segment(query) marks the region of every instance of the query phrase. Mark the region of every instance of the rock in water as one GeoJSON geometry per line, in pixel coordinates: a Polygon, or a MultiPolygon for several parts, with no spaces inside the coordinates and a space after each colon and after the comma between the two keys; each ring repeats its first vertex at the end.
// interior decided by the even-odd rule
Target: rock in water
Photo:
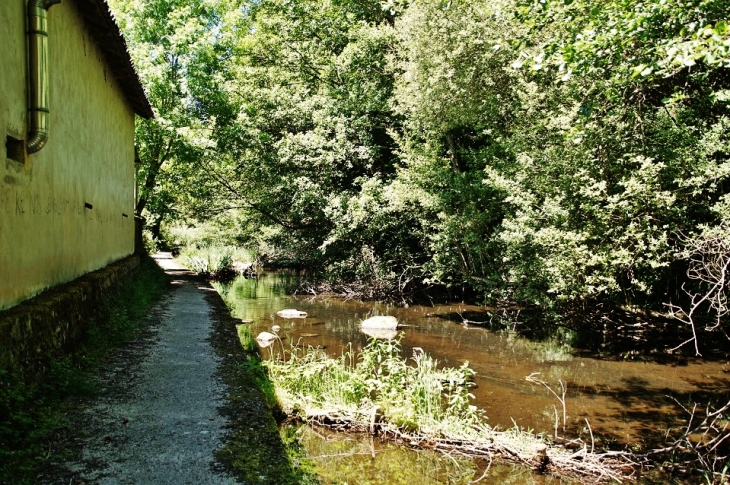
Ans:
{"type": "Polygon", "coordinates": [[[262,332],[256,337],[256,341],[261,348],[266,348],[272,345],[278,338],[277,336],[271,333],[267,332],[262,332]]]}
{"type": "Polygon", "coordinates": [[[396,318],[391,316],[375,316],[364,320],[361,324],[361,328],[364,329],[387,330],[396,330],[398,327],[398,322],[396,318]]]}
{"type": "Polygon", "coordinates": [[[267,332],[261,332],[256,338],[257,341],[262,342],[269,342],[277,339],[277,336],[271,333],[267,332]]]}
{"type": "Polygon", "coordinates": [[[307,318],[307,312],[301,311],[294,309],[285,309],[275,313],[282,318],[307,318]]]}

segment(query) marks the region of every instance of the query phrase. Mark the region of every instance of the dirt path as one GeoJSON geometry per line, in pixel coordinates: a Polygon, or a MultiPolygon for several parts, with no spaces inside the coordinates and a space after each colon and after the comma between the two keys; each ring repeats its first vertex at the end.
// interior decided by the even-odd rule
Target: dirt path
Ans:
{"type": "MultiPolygon", "coordinates": [[[[221,312],[222,300],[208,284],[186,270],[167,254],[161,253],[154,257],[172,279],[172,289],[169,296],[152,309],[151,323],[136,342],[114,354],[100,378],[103,392],[70,418],[79,426],[71,440],[81,449],[79,460],[58,465],[44,483],[87,484],[197,484],[278,483],[264,467],[251,473],[224,467],[217,458],[230,452],[231,441],[244,442],[243,449],[253,447],[257,450],[251,455],[264,454],[263,459],[280,459],[285,456],[270,412],[255,389],[233,389],[225,382],[224,361],[230,361],[228,367],[246,356],[236,355],[235,329],[221,312]],[[234,415],[241,414],[231,402],[231,395],[245,395],[237,400],[238,406],[246,408],[251,422],[246,423],[249,433],[237,433],[234,415]],[[254,476],[255,480],[236,481],[231,475],[254,476]],[[228,341],[227,353],[221,356],[221,339],[228,341]],[[265,442],[265,446],[245,445],[251,440],[265,442]]],[[[244,456],[242,467],[248,466],[244,456]]]]}

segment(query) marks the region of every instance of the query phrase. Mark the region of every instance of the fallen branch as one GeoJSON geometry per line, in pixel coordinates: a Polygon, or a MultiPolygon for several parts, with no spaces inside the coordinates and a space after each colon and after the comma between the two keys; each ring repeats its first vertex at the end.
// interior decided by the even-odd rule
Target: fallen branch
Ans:
{"type": "Polygon", "coordinates": [[[689,410],[675,399],[671,398],[689,414],[687,425],[682,435],[664,448],[652,450],[646,454],[647,457],[669,453],[677,453],[686,458],[682,461],[677,462],[672,466],[693,467],[712,473],[720,472],[727,465],[730,452],[730,421],[727,416],[730,406],[730,401],[723,406],[713,410],[710,405],[705,406],[704,417],[698,418],[698,405],[696,404],[689,410]]]}
{"type": "Polygon", "coordinates": [[[672,303],[666,303],[670,317],[690,327],[693,336],[668,351],[674,351],[690,343],[694,344],[695,355],[701,356],[698,337],[698,320],[713,315],[712,322],[705,325],[704,330],[709,332],[719,329],[728,337],[723,328],[723,324],[730,313],[730,282],[728,277],[730,270],[730,224],[725,222],[697,237],[680,237],[685,246],[684,256],[689,262],[687,276],[699,289],[688,288],[686,283],[682,284],[682,289],[689,299],[688,304],[683,306],[672,303]]]}
{"type": "Polygon", "coordinates": [[[341,410],[328,410],[313,409],[300,411],[296,417],[314,425],[340,431],[369,433],[377,435],[381,440],[388,440],[414,448],[429,449],[447,454],[456,454],[469,458],[499,459],[526,466],[545,473],[591,479],[594,483],[612,481],[622,482],[633,479],[635,474],[647,461],[631,453],[619,451],[595,452],[586,443],[576,452],[555,444],[546,445],[538,436],[516,428],[504,431],[496,430],[485,425],[479,427],[471,437],[452,437],[405,431],[387,422],[374,422],[367,419],[368,415],[372,416],[372,412],[345,412],[341,410]]]}

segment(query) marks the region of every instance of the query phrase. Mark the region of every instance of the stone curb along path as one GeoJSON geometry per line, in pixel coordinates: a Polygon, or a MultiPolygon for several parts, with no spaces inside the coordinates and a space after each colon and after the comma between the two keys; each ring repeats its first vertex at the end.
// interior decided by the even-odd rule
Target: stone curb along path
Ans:
{"type": "Polygon", "coordinates": [[[76,424],[71,439],[81,450],[80,457],[75,461],[55,465],[51,476],[46,476],[42,483],[87,484],[245,484],[249,483],[276,484],[296,483],[275,421],[262,396],[246,373],[245,363],[249,358],[238,340],[235,324],[220,296],[207,282],[178,264],[168,253],[160,253],[154,257],[171,279],[171,293],[151,310],[150,324],[134,343],[114,354],[99,379],[103,392],[69,418],[76,424]]]}

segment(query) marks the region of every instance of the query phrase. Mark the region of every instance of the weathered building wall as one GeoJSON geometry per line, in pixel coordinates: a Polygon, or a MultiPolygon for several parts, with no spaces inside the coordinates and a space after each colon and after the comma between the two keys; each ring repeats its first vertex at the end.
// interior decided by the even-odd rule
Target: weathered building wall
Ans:
{"type": "Polygon", "coordinates": [[[137,274],[140,264],[140,256],[130,256],[96,271],[84,275],[70,282],[55,287],[10,309],[0,312],[0,370],[20,372],[30,378],[40,376],[46,373],[51,361],[70,354],[86,339],[90,324],[98,318],[105,302],[124,284],[137,274]]]}
{"type": "MultiPolygon", "coordinates": [[[[91,40],[74,0],[64,0],[48,10],[50,134],[45,148],[34,154],[20,158],[9,148],[0,156],[0,310],[10,307],[54,285],[68,281],[131,254],[134,249],[134,115],[96,43],[91,40]]],[[[25,0],[1,0],[0,5],[0,38],[3,44],[0,50],[0,134],[2,141],[27,138],[27,80],[25,0]]]]}

